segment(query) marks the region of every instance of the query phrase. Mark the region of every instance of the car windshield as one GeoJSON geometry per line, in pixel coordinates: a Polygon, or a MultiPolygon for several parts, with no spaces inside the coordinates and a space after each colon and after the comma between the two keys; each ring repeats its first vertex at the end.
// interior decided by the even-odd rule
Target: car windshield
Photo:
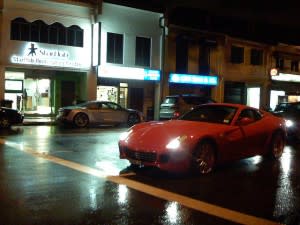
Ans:
{"type": "Polygon", "coordinates": [[[84,103],[80,103],[75,106],[85,107],[89,105],[91,103],[89,102],[82,102],[84,103]]]}
{"type": "Polygon", "coordinates": [[[178,98],[174,97],[167,97],[163,102],[163,104],[173,104],[177,103],[178,98]]]}
{"type": "Polygon", "coordinates": [[[283,104],[278,104],[275,108],[274,110],[275,112],[282,111],[284,112],[287,111],[290,106],[290,104],[286,103],[281,103],[283,104]]]}
{"type": "Polygon", "coordinates": [[[198,107],[180,117],[179,120],[197,121],[202,122],[217,123],[226,124],[230,124],[237,110],[237,108],[231,106],[215,105],[204,105],[199,107],[198,107]]]}

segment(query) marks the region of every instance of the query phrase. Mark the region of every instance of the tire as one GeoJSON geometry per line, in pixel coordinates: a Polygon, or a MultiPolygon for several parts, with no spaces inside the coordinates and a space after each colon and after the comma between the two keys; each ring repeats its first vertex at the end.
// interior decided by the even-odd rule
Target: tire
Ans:
{"type": "Polygon", "coordinates": [[[276,159],[280,158],[283,152],[285,144],[285,140],[283,134],[280,132],[275,132],[272,137],[272,138],[270,146],[269,156],[274,159],[276,159]]]}
{"type": "Polygon", "coordinates": [[[130,127],[140,122],[140,119],[138,115],[136,114],[129,114],[127,122],[127,125],[130,127]]]}
{"type": "Polygon", "coordinates": [[[84,113],[79,113],[77,114],[76,114],[73,120],[74,125],[77,127],[82,128],[88,126],[89,122],[89,120],[88,116],[84,113]]]}
{"type": "Polygon", "coordinates": [[[7,117],[4,117],[0,118],[0,128],[8,128],[12,125],[11,124],[8,118],[7,117]]]}
{"type": "Polygon", "coordinates": [[[214,169],[216,161],[216,150],[215,146],[212,142],[208,140],[204,140],[199,143],[194,152],[193,157],[192,167],[194,171],[198,174],[206,174],[210,173],[214,169]]]}

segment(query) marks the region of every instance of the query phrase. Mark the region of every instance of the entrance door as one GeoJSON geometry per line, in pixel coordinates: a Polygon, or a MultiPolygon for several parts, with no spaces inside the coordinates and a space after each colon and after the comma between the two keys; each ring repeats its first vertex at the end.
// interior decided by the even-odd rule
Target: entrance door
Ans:
{"type": "Polygon", "coordinates": [[[245,84],[241,82],[237,82],[225,81],[224,92],[224,102],[228,103],[232,103],[245,104],[246,92],[245,84]]]}
{"type": "Polygon", "coordinates": [[[23,108],[25,113],[28,114],[51,114],[50,87],[50,79],[40,79],[26,78],[24,83],[23,98],[23,108]]]}
{"type": "Polygon", "coordinates": [[[76,98],[75,91],[75,82],[71,81],[62,81],[61,86],[61,106],[68,106],[73,105],[74,99],[76,98]]]}
{"type": "Polygon", "coordinates": [[[129,108],[136,109],[140,111],[143,111],[143,105],[144,93],[144,89],[142,88],[130,88],[129,91],[129,108]]]}

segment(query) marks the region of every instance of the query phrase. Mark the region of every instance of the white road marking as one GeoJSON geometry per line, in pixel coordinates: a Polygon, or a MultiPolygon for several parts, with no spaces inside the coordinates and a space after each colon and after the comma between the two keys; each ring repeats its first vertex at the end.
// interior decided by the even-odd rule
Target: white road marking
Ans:
{"type": "Polygon", "coordinates": [[[83,173],[89,174],[97,177],[104,178],[112,182],[125,185],[133,189],[167,201],[173,201],[177,202],[182,205],[187,207],[207,214],[213,216],[237,223],[241,224],[250,225],[279,225],[279,223],[269,220],[253,216],[208,203],[178,194],[161,189],[139,182],[132,180],[126,178],[126,176],[134,175],[134,173],[130,173],[117,176],[107,176],[107,174],[102,172],[99,170],[70,161],[66,160],[50,155],[45,152],[40,152],[22,144],[20,144],[2,139],[0,137],[0,144],[9,146],[29,154],[35,157],[41,158],[66,167],[79,171],[83,173]]]}

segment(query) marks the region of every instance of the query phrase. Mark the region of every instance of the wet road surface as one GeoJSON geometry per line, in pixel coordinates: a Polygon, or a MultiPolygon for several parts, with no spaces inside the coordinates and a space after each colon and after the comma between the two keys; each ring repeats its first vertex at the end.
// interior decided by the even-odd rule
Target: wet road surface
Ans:
{"type": "Polygon", "coordinates": [[[137,224],[255,224],[277,224],[300,225],[300,174],[300,151],[298,146],[287,146],[282,157],[279,161],[267,160],[261,157],[254,157],[217,168],[214,173],[203,176],[197,176],[189,174],[175,175],[165,174],[153,169],[143,168],[138,170],[130,168],[127,160],[119,160],[117,142],[120,133],[127,128],[60,129],[54,126],[19,126],[7,131],[0,131],[0,224],[137,224]]]}

